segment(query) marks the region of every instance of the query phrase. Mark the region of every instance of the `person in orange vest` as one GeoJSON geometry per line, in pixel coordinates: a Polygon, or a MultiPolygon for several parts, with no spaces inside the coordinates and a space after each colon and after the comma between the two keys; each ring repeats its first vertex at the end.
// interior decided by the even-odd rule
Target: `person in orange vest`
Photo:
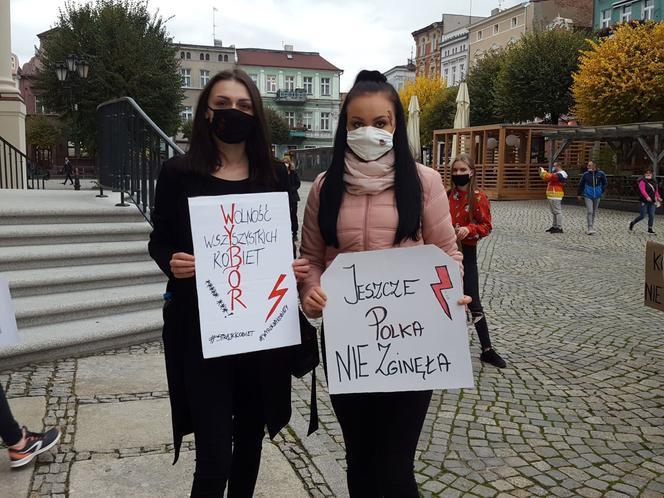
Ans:
{"type": "Polygon", "coordinates": [[[546,191],[546,195],[553,218],[552,226],[545,231],[553,234],[558,233],[563,233],[563,229],[562,200],[564,196],[564,185],[566,184],[568,176],[561,166],[559,162],[554,162],[552,168],[552,172],[547,172],[544,168],[540,168],[540,176],[544,181],[548,182],[546,191]]]}

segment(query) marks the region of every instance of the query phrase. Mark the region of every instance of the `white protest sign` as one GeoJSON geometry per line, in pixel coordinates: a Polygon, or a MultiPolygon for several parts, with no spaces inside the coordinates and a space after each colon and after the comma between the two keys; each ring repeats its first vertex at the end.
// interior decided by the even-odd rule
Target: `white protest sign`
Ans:
{"type": "Polygon", "coordinates": [[[4,279],[0,279],[0,348],[10,346],[18,343],[18,335],[14,309],[11,299],[8,282],[4,279]]]}
{"type": "Polygon", "coordinates": [[[189,198],[189,205],[195,261],[196,281],[203,351],[203,357],[209,358],[300,344],[300,337],[296,283],[292,269],[293,255],[290,214],[287,193],[282,192],[217,196],[189,198]]]}
{"type": "Polygon", "coordinates": [[[328,298],[323,314],[329,390],[331,394],[366,392],[386,392],[473,387],[473,376],[464,306],[457,304],[464,292],[458,264],[435,245],[375,251],[339,254],[322,276],[321,284],[328,298]]]}

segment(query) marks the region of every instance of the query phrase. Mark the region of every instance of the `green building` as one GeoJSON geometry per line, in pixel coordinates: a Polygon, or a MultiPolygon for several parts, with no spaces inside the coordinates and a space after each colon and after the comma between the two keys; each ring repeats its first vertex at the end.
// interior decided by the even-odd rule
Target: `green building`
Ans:
{"type": "Polygon", "coordinates": [[[594,0],[594,26],[597,30],[610,27],[616,24],[637,20],[649,20],[662,21],[664,18],[664,0],[594,0]]]}
{"type": "Polygon", "coordinates": [[[340,109],[340,77],[342,71],[315,52],[302,52],[294,51],[292,46],[286,45],[283,50],[244,48],[236,48],[237,66],[249,74],[258,86],[265,105],[277,110],[290,125],[290,141],[286,144],[280,144],[275,151],[276,156],[280,157],[288,150],[332,146],[340,109]]]}

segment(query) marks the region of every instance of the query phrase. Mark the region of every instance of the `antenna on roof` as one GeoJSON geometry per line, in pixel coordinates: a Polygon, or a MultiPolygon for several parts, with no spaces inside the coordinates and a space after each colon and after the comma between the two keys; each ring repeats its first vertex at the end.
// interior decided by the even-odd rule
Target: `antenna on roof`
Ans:
{"type": "Polygon", "coordinates": [[[213,14],[212,18],[213,28],[213,44],[216,44],[216,12],[219,10],[215,7],[213,7],[213,14]]]}

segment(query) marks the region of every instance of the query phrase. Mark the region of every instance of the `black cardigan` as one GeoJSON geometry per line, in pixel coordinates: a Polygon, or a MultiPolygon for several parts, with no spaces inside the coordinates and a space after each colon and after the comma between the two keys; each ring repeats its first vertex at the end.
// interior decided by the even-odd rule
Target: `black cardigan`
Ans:
{"type": "MultiPolygon", "coordinates": [[[[148,248],[151,256],[168,278],[167,290],[172,296],[164,307],[163,341],[171,407],[175,454],[174,463],[178,460],[182,437],[194,431],[186,396],[185,369],[194,368],[197,363],[188,358],[186,351],[194,351],[202,357],[195,278],[177,279],[171,274],[170,261],[172,254],[179,252],[194,253],[189,216],[188,198],[204,195],[212,195],[213,183],[221,180],[189,172],[187,168],[187,155],[173,158],[163,163],[157,182],[155,196],[155,206],[151,216],[153,227],[148,248]]],[[[270,437],[274,437],[291,419],[291,371],[293,347],[254,352],[245,357],[260,371],[264,413],[270,437]]],[[[289,191],[288,173],[282,164],[275,164],[277,175],[277,185],[272,189],[261,188],[248,182],[236,182],[244,187],[245,192],[289,191]]],[[[210,395],[216,395],[210,390],[210,395]]]]}

